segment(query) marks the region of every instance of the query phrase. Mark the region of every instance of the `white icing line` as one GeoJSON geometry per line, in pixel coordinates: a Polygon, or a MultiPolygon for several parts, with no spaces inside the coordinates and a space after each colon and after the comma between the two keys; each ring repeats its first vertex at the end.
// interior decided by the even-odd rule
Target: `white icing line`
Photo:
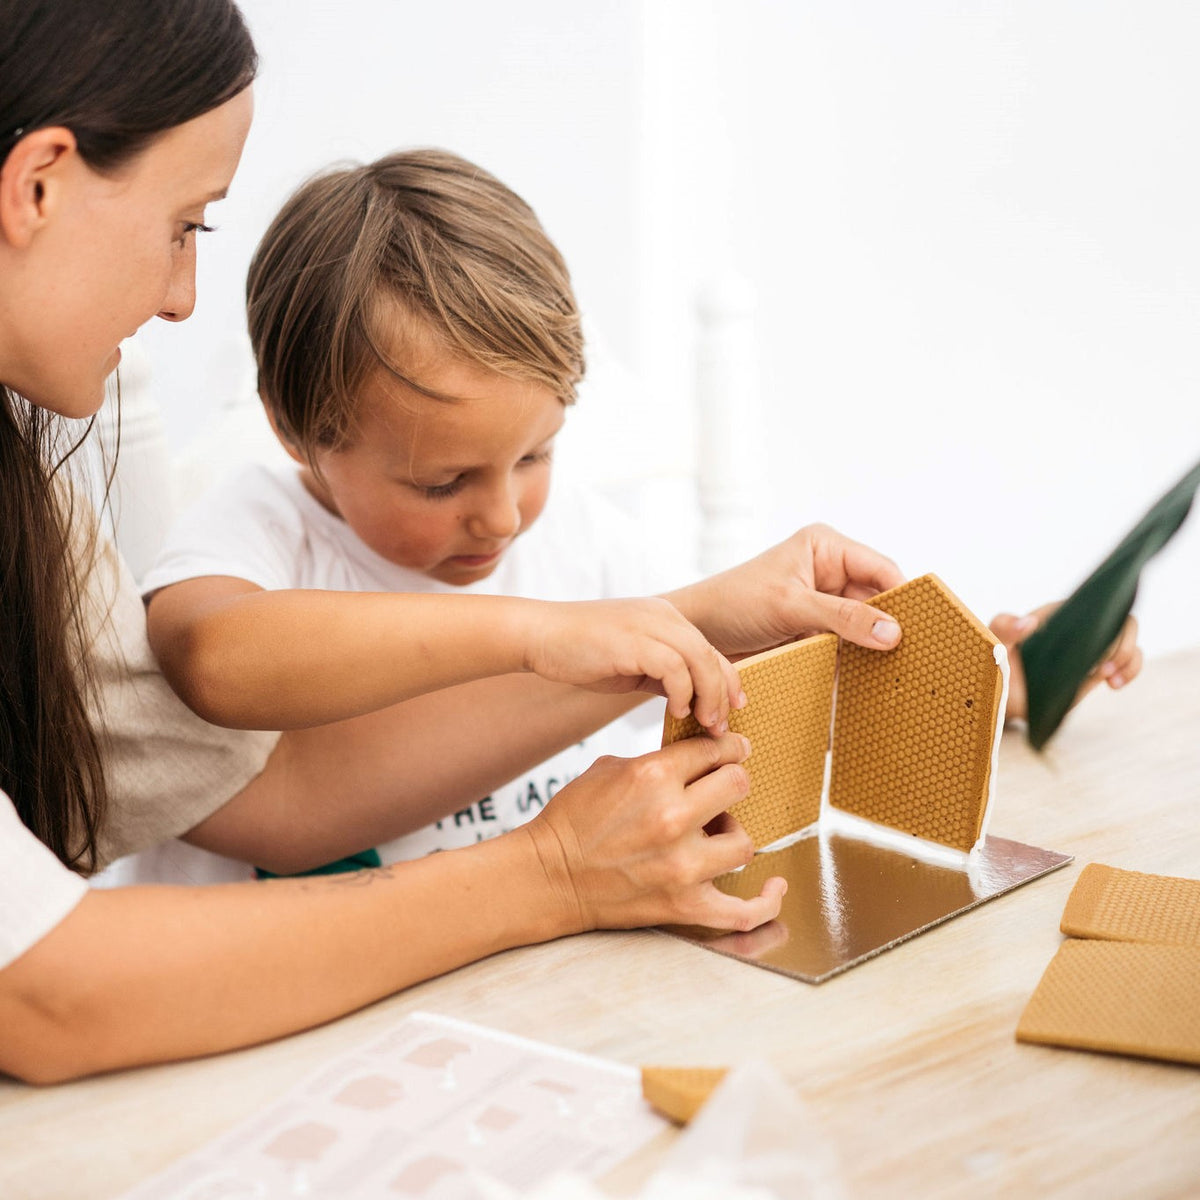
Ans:
{"type": "Polygon", "coordinates": [[[970,865],[970,857],[967,852],[913,835],[830,806],[822,818],[820,832],[837,834],[911,856],[934,865],[950,866],[963,871],[970,865]]]}
{"type": "Polygon", "coordinates": [[[972,852],[978,849],[986,836],[992,813],[995,783],[998,777],[999,757],[1010,683],[1010,668],[1006,649],[1003,644],[997,643],[993,648],[993,657],[1002,675],[1002,686],[992,744],[990,768],[983,815],[978,839],[973,847],[972,852]]]}

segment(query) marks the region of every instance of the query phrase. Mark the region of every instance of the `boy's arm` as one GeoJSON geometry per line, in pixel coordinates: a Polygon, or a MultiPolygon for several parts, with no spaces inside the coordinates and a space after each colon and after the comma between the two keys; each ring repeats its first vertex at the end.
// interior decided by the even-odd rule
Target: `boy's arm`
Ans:
{"type": "Polygon", "coordinates": [[[744,831],[718,816],[747,792],[745,739],[730,735],[681,742],[638,760],[605,760],[568,787],[529,825],[495,840],[413,862],[347,876],[193,888],[132,888],[91,891],[57,927],[0,973],[0,1071],[42,1084],[127,1066],[219,1052],[319,1024],[414,983],[499,951],[588,929],[679,923],[745,931],[777,915],[785,884],[772,878],[757,898],[745,902],[717,891],[711,879],[750,860],[754,848],[744,831]]]}
{"type": "Polygon", "coordinates": [[[694,706],[700,724],[719,732],[741,691],[735,670],[672,605],[660,599],[554,603],[501,596],[369,593],[300,589],[269,591],[232,576],[195,578],[158,590],[148,604],[149,641],[170,684],[194,711],[213,723],[240,728],[293,729],[342,720],[393,705],[413,696],[485,677],[521,671],[611,694],[639,690],[665,694],[672,712],[682,717],[694,706]]]}
{"type": "Polygon", "coordinates": [[[763,650],[814,632],[831,631],[855,643],[872,649],[888,649],[900,639],[897,622],[861,602],[904,581],[904,576],[890,559],[826,526],[812,524],[744,564],[664,595],[723,653],[734,658],[763,650]]]}
{"type": "MultiPolygon", "coordinates": [[[[462,685],[334,725],[286,732],[262,776],[186,837],[195,845],[283,873],[294,873],[407,833],[466,806],[616,718],[643,697],[596,695],[529,676],[511,675],[462,685]]],[[[752,652],[795,636],[807,627],[787,623],[802,619],[819,628],[843,615],[841,599],[809,594],[819,585],[867,596],[901,578],[891,562],[821,527],[807,530],[742,566],[671,595],[692,606],[697,619],[733,652],[752,652]],[[830,550],[846,552],[829,567],[830,550]]],[[[881,614],[851,601],[850,617],[860,612],[876,622],[881,614]]]]}

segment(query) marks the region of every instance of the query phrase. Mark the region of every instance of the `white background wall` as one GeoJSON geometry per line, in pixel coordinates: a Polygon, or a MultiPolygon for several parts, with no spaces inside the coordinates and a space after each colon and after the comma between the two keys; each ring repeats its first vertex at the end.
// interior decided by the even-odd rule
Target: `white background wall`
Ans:
{"type": "MultiPolygon", "coordinates": [[[[284,195],[309,172],[337,158],[368,158],[403,145],[444,144],[490,167],[534,204],[571,263],[583,305],[615,357],[639,375],[640,388],[605,386],[573,416],[575,461],[612,475],[653,459],[678,475],[692,466],[695,297],[706,281],[738,272],[757,296],[756,398],[745,417],[762,450],[747,480],[756,490],[763,543],[808,520],[824,519],[892,554],[910,574],[934,569],[983,615],[1065,594],[1176,475],[1200,457],[1200,75],[1200,6],[1174,0],[974,0],[588,0],[445,0],[436,7],[384,0],[243,0],[263,56],[256,123],[232,197],[212,213],[222,232],[201,245],[200,309],[188,325],[145,332],[176,448],[201,432],[246,366],[227,349],[241,333],[241,281],[255,241],[284,195]]],[[[1150,652],[1199,642],[1190,599],[1200,578],[1200,515],[1148,572],[1138,608],[1150,652]]]]}

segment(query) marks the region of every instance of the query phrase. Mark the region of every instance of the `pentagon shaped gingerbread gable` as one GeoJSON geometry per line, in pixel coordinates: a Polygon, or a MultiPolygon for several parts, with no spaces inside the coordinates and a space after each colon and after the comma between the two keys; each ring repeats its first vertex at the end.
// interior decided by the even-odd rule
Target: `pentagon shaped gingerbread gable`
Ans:
{"type": "Polygon", "coordinates": [[[829,801],[834,808],[963,852],[971,851],[983,832],[1004,713],[1008,664],[1003,646],[935,575],[925,575],[873,598],[869,603],[898,619],[904,634],[896,649],[882,653],[842,643],[833,738],[829,801]]]}

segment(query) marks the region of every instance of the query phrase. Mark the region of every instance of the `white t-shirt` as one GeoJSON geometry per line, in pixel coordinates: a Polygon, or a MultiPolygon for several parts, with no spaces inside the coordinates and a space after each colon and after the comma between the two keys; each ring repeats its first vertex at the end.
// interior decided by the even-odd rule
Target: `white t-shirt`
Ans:
{"type": "MultiPolygon", "coordinates": [[[[651,594],[687,581],[689,570],[682,558],[645,545],[635,522],[598,495],[555,477],[549,502],[539,520],[513,544],[496,570],[486,579],[459,589],[385,560],[364,544],[343,520],[328,511],[303,487],[296,467],[247,467],[219,484],[181,517],[142,586],[144,594],[189,578],[219,574],[244,579],[268,590],[299,588],[360,591],[497,594],[562,601],[651,594]]],[[[534,816],[556,792],[604,753],[637,754],[653,748],[659,741],[662,705],[652,702],[452,816],[378,848],[385,861],[408,860],[438,850],[469,844],[514,828],[534,816]]],[[[156,865],[157,877],[208,880],[199,851],[162,850],[156,865]]],[[[403,804],[404,782],[397,779],[397,802],[403,804]]]]}
{"type": "Polygon", "coordinates": [[[43,937],[69,913],[89,889],[86,881],[61,863],[55,856],[21,821],[9,797],[0,791],[0,968],[7,966],[43,937]]]}

